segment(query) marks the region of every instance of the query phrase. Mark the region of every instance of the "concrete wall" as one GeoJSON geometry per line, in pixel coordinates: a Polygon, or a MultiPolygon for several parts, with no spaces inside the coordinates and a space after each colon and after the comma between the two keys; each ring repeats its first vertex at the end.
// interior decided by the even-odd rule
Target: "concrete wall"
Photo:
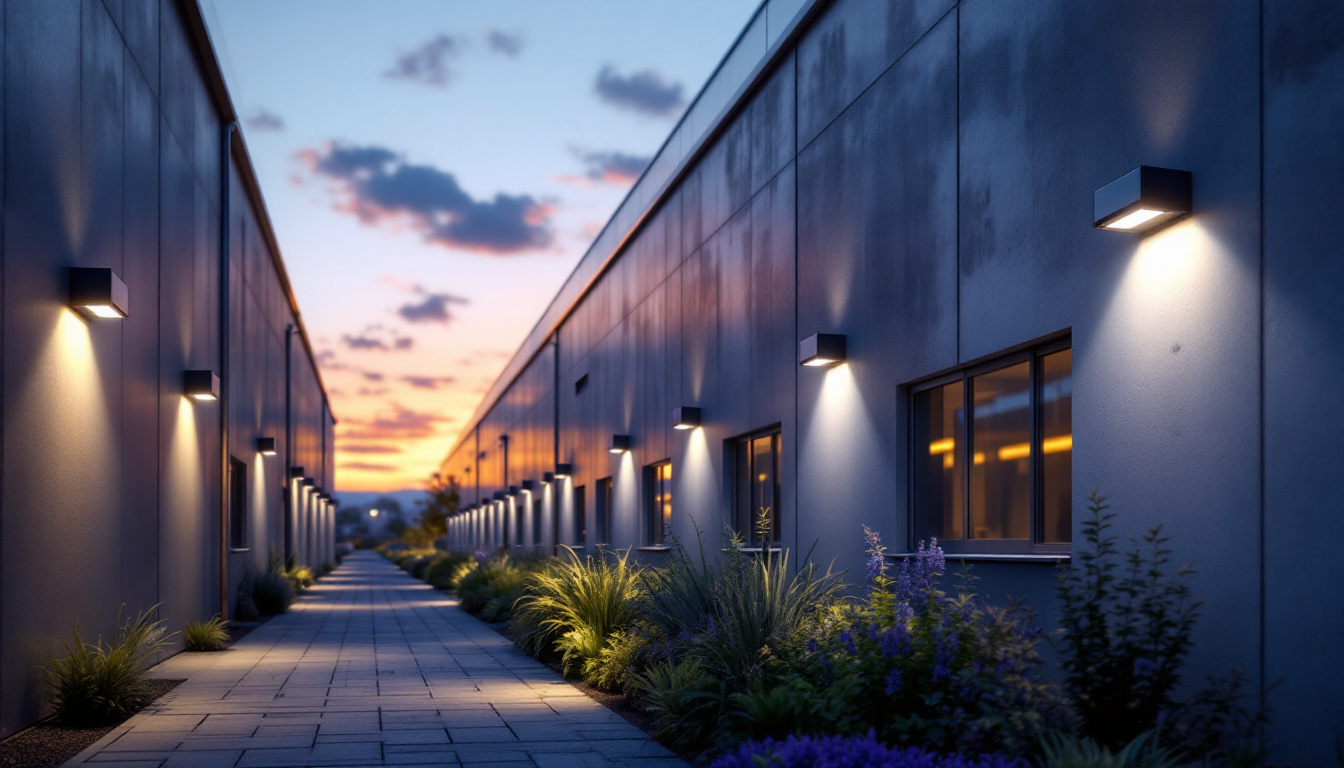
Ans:
{"type": "MultiPolygon", "coordinates": [[[[285,328],[299,323],[260,200],[242,182],[252,173],[241,141],[234,144],[230,171],[230,297],[228,451],[249,467],[248,549],[225,556],[220,403],[195,403],[183,397],[184,369],[224,370],[221,348],[222,123],[233,116],[219,87],[213,55],[196,34],[201,20],[194,4],[163,0],[4,0],[1,4],[3,236],[0,240],[0,446],[0,737],[29,725],[46,710],[34,666],[48,663],[77,620],[86,639],[111,636],[120,605],[133,614],[158,603],[171,631],[220,611],[246,565],[262,566],[271,546],[284,551],[284,456],[262,458],[255,449],[257,436],[285,437],[285,328]],[[130,307],[126,320],[90,320],[68,307],[67,269],[74,266],[110,267],[127,282],[130,307]]],[[[331,416],[311,359],[297,334],[292,344],[295,461],[322,471],[322,485],[331,488],[331,416]]]]}
{"type": "MultiPolygon", "coordinates": [[[[1330,0],[1299,3],[1125,3],[837,0],[801,6],[796,37],[776,37],[736,104],[711,128],[705,149],[673,174],[666,196],[641,182],[582,264],[477,413],[479,417],[444,462],[443,472],[482,481],[481,497],[538,470],[530,465],[504,482],[493,459],[500,434],[525,441],[530,463],[553,441],[576,474],[557,488],[563,541],[569,541],[572,487],[585,486],[591,516],[596,479],[615,479],[612,545],[640,545],[641,467],[664,458],[674,462],[675,532],[688,539],[697,524],[714,544],[730,509],[727,438],[778,423],[783,434],[783,542],[861,574],[861,525],[876,526],[897,549],[910,547],[907,384],[1040,340],[1067,334],[1073,348],[1075,540],[1086,491],[1108,494],[1125,539],[1163,525],[1178,561],[1193,561],[1202,609],[1188,681],[1244,667],[1254,696],[1270,687],[1279,756],[1306,764],[1330,763],[1344,724],[1339,648],[1344,642],[1344,568],[1331,549],[1344,519],[1335,481],[1344,462],[1344,407],[1332,391],[1344,377],[1344,231],[1339,212],[1344,203],[1344,5],[1330,0]],[[1141,164],[1190,170],[1194,178],[1194,215],[1146,238],[1093,229],[1092,192],[1141,164]],[[848,363],[822,371],[797,366],[797,343],[815,331],[847,335],[848,363]],[[670,430],[670,410],[681,404],[704,408],[704,427],[683,434],[670,430]],[[616,457],[605,450],[611,434],[632,434],[634,450],[616,457]],[[632,200],[645,202],[646,218],[625,212],[632,200]],[[558,431],[545,407],[558,397],[558,431]]],[[[1054,569],[1043,563],[980,563],[981,586],[991,594],[1024,597],[1052,621],[1054,569]]],[[[487,543],[467,512],[457,534],[464,548],[487,543]]],[[[753,40],[754,18],[725,67],[753,40]]],[[[685,121],[672,134],[692,144],[685,121]]],[[[717,74],[704,93],[722,94],[717,74]]]]}

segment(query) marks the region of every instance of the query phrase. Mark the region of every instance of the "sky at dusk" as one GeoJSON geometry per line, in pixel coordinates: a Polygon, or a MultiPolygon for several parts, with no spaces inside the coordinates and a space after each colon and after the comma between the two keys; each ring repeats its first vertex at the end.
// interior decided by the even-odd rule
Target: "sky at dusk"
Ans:
{"type": "Polygon", "coordinates": [[[494,0],[208,0],[204,6],[294,288],[336,415],[338,491],[376,491],[420,487],[436,467],[484,394],[744,25],[759,0],[494,0]]]}

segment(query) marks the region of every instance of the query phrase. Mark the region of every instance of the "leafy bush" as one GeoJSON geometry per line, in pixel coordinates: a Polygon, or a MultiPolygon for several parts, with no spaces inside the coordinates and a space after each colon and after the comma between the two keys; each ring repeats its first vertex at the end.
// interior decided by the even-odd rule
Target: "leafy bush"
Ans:
{"type": "Polygon", "coordinates": [[[258,572],[250,568],[244,573],[239,585],[238,605],[245,610],[248,602],[256,614],[263,617],[277,615],[286,612],[296,596],[293,582],[283,567],[281,558],[272,550],[266,570],[258,572]]]}
{"type": "Polygon", "coordinates": [[[1042,741],[1043,768],[1176,768],[1181,764],[1173,753],[1159,746],[1153,732],[1147,732],[1139,735],[1115,753],[1091,739],[1076,740],[1062,734],[1051,734],[1042,741]]]}
{"type": "Polygon", "coordinates": [[[168,639],[164,621],[150,619],[160,605],[156,605],[123,622],[123,613],[119,610],[116,635],[109,645],[100,636],[94,645],[83,641],[76,620],[72,641],[61,640],[65,650],[64,657],[52,659],[51,666],[40,668],[42,680],[53,695],[53,704],[57,717],[68,726],[88,726],[108,723],[130,715],[148,700],[147,671],[153,657],[161,650],[168,639]]]}
{"type": "Polygon", "coordinates": [[[652,638],[656,631],[647,624],[639,623],[624,631],[609,634],[596,659],[585,664],[585,681],[599,689],[607,691],[625,690],[632,676],[645,669],[651,661],[652,638]]]}
{"type": "Polygon", "coordinates": [[[964,754],[1005,751],[1016,755],[1034,751],[1041,736],[1060,721],[1065,712],[1053,688],[1038,680],[1040,630],[1030,626],[1031,613],[1016,605],[997,608],[972,593],[973,580],[965,573],[954,596],[937,588],[946,564],[935,540],[927,549],[922,542],[915,557],[904,560],[895,579],[888,576],[884,549],[877,534],[865,528],[869,555],[868,575],[873,579],[867,600],[811,647],[818,652],[810,671],[817,689],[825,693],[828,712],[836,729],[856,735],[874,729],[878,738],[893,743],[964,754]]]}
{"type": "Polygon", "coordinates": [[[315,574],[310,568],[301,566],[292,566],[284,571],[284,576],[289,582],[293,591],[296,595],[315,584],[316,580],[315,574]]]}
{"type": "Polygon", "coordinates": [[[722,756],[712,764],[713,768],[1027,768],[1027,764],[1020,760],[997,755],[983,755],[971,758],[954,755],[944,756],[914,748],[898,749],[882,744],[871,731],[867,736],[790,736],[782,741],[771,739],[745,742],[734,752],[722,756]]]}
{"type": "Polygon", "coordinates": [[[580,557],[572,549],[565,547],[567,559],[527,576],[526,593],[515,604],[516,644],[534,655],[554,649],[560,652],[562,666],[566,673],[583,672],[586,679],[594,672],[610,635],[627,630],[637,617],[637,601],[642,592],[641,569],[629,562],[629,551],[618,557],[592,556],[580,557]]]}
{"type": "Polygon", "coordinates": [[[473,614],[480,614],[488,621],[505,621],[513,604],[524,592],[526,574],[540,565],[534,561],[515,561],[506,553],[480,563],[459,581],[457,591],[462,609],[473,614]],[[501,598],[493,607],[489,604],[496,598],[501,598]],[[488,616],[485,611],[490,608],[488,616]]]}
{"type": "Polygon", "coordinates": [[[184,637],[186,650],[211,652],[224,650],[227,646],[230,638],[227,628],[227,624],[220,616],[216,615],[204,621],[198,622],[191,622],[187,624],[184,637]]]}
{"type": "MultiPolygon", "coordinates": [[[[249,623],[259,621],[260,615],[251,594],[250,589],[245,591],[240,583],[239,593],[236,598],[234,613],[234,621],[249,623]]],[[[248,578],[245,575],[244,582],[248,578]]]]}
{"type": "Polygon", "coordinates": [[[465,564],[469,563],[474,567],[475,561],[469,557],[453,553],[444,553],[433,559],[423,572],[423,579],[438,590],[451,590],[455,588],[458,581],[465,573],[462,569],[465,564]]]}
{"type": "Polygon", "coordinates": [[[705,671],[697,660],[682,661],[667,660],[651,664],[644,673],[631,677],[629,684],[642,709],[655,716],[659,734],[678,746],[698,748],[710,743],[714,736],[726,702],[724,686],[705,671]]]}
{"type": "Polygon", "coordinates": [[[1056,591],[1061,602],[1061,633],[1058,646],[1065,687],[1073,700],[1085,734],[1106,747],[1119,748],[1158,726],[1161,717],[1174,708],[1173,692],[1180,681],[1182,667],[1190,649],[1192,631],[1200,604],[1194,601],[1186,579],[1193,569],[1188,565],[1172,571],[1168,538],[1161,534],[1161,527],[1153,528],[1119,563],[1116,539],[1109,531],[1115,518],[1102,495],[1094,491],[1088,495],[1088,517],[1081,526],[1085,545],[1074,550],[1072,567],[1061,567],[1056,591]]]}

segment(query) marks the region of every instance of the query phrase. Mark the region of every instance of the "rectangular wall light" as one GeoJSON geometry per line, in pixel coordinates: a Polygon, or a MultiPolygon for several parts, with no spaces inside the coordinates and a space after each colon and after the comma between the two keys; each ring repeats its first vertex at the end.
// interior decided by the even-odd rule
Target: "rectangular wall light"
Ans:
{"type": "Polygon", "coordinates": [[[804,339],[799,346],[799,361],[801,365],[817,367],[834,365],[846,361],[846,337],[840,334],[818,333],[804,339]]]}
{"type": "Polygon", "coordinates": [[[519,486],[515,485],[510,485],[507,492],[506,496],[516,496],[520,491],[519,486]]]}
{"type": "Polygon", "coordinates": [[[1192,177],[1191,172],[1148,166],[1141,166],[1094,192],[1094,227],[1116,231],[1143,232],[1154,230],[1186,215],[1191,211],[1192,177]]]}
{"type": "Polygon", "coordinates": [[[120,319],[128,317],[128,291],[124,282],[110,268],[87,268],[77,267],[69,269],[69,297],[71,305],[91,317],[110,319],[120,319]]]}
{"type": "Polygon", "coordinates": [[[258,437],[256,443],[256,448],[259,454],[270,456],[276,455],[277,451],[277,440],[273,437],[258,437]]]}
{"type": "Polygon", "coordinates": [[[218,400],[220,391],[220,379],[212,370],[186,370],[184,374],[184,394],[196,400],[209,401],[218,400]]]}
{"type": "Polygon", "coordinates": [[[290,466],[290,478],[293,480],[301,480],[304,475],[304,467],[300,466],[290,466]]]}
{"type": "Polygon", "coordinates": [[[679,430],[686,430],[693,429],[701,425],[701,409],[697,407],[682,406],[672,410],[673,428],[679,430]]]}
{"type": "Polygon", "coordinates": [[[554,475],[558,479],[564,479],[570,477],[572,474],[573,468],[571,464],[567,463],[557,463],[555,468],[554,475]]]}
{"type": "Polygon", "coordinates": [[[526,479],[522,481],[521,486],[522,490],[532,492],[536,490],[536,482],[530,479],[526,479]]]}
{"type": "Polygon", "coordinates": [[[629,451],[631,446],[631,439],[629,435],[615,434],[612,437],[609,452],[613,454],[621,454],[629,451]]]}
{"type": "Polygon", "coordinates": [[[309,488],[314,488],[316,485],[314,478],[305,478],[302,482],[302,486],[309,488]]]}
{"type": "Polygon", "coordinates": [[[553,472],[543,472],[542,482],[548,484],[554,481],[556,477],[553,472]]]}
{"type": "Polygon", "coordinates": [[[496,491],[493,495],[493,501],[503,501],[505,494],[501,491],[496,491]]]}

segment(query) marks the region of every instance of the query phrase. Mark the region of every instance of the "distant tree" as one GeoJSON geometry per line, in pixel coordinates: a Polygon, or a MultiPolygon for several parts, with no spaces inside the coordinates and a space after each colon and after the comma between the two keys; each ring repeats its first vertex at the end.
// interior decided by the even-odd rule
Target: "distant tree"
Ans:
{"type": "Polygon", "coordinates": [[[367,522],[361,509],[356,507],[341,507],[336,514],[338,536],[345,537],[367,534],[368,530],[367,522]]]}
{"type": "Polygon", "coordinates": [[[383,529],[385,533],[393,537],[401,537],[410,526],[406,522],[401,516],[391,516],[383,525],[383,529]]]}
{"type": "Polygon", "coordinates": [[[438,473],[434,473],[429,481],[427,497],[421,501],[417,522],[419,527],[429,541],[433,541],[447,534],[447,519],[458,510],[460,503],[460,496],[458,484],[454,476],[443,477],[438,473]]]}
{"type": "Polygon", "coordinates": [[[388,496],[380,496],[371,504],[371,508],[379,510],[380,515],[386,515],[390,518],[404,518],[404,512],[401,503],[395,498],[388,496]]]}

